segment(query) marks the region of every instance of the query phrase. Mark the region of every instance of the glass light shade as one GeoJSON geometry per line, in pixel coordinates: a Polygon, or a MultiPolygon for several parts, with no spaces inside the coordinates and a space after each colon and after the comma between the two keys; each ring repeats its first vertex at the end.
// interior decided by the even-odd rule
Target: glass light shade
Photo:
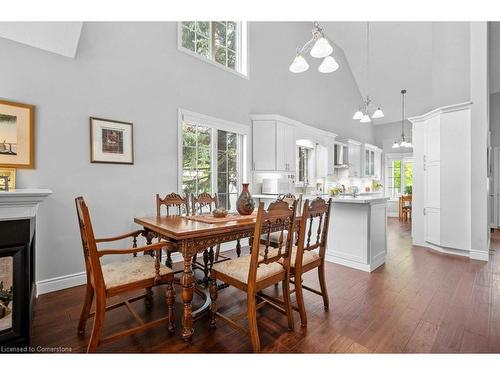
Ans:
{"type": "Polygon", "coordinates": [[[363,112],[362,114],[361,110],[359,110],[353,115],[352,119],[357,120],[361,120],[362,116],[363,118],[363,112]]]}
{"type": "Polygon", "coordinates": [[[410,148],[414,147],[413,146],[411,142],[407,142],[406,145],[406,147],[410,148]]]}
{"type": "Polygon", "coordinates": [[[406,147],[404,148],[408,147],[408,144],[404,139],[400,144],[401,147],[406,147]]]}
{"type": "Polygon", "coordinates": [[[326,56],[321,64],[318,69],[320,72],[325,73],[330,73],[335,71],[339,68],[339,64],[336,61],[332,56],[326,56]]]}
{"type": "Polygon", "coordinates": [[[369,116],[370,115],[364,114],[362,118],[360,120],[361,123],[369,123],[371,120],[369,116]]]}
{"type": "Polygon", "coordinates": [[[310,52],[311,56],[317,58],[323,58],[329,55],[333,52],[333,49],[326,38],[322,37],[320,37],[315,43],[310,52]]]}
{"type": "Polygon", "coordinates": [[[382,118],[384,117],[384,113],[383,112],[380,108],[380,107],[373,113],[372,118],[382,118]]]}
{"type": "Polygon", "coordinates": [[[396,141],[395,141],[392,146],[392,148],[400,148],[400,146],[398,142],[396,141]]]}
{"type": "Polygon", "coordinates": [[[290,66],[289,70],[294,73],[301,73],[305,71],[309,68],[309,65],[303,56],[299,55],[297,55],[290,66]]]}

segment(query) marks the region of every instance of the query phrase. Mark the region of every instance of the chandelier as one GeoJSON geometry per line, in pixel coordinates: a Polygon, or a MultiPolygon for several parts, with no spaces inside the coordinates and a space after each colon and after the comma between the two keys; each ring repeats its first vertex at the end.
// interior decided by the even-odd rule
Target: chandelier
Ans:
{"type": "Polygon", "coordinates": [[[313,58],[323,59],[323,60],[318,69],[320,73],[330,73],[335,71],[340,67],[332,55],[333,49],[329,42],[329,38],[326,37],[323,30],[320,26],[318,22],[314,22],[312,32],[312,38],[301,47],[303,48],[297,48],[295,57],[289,69],[292,73],[301,73],[306,71],[309,69],[309,65],[305,57],[305,55],[308,51],[313,58]]]}
{"type": "MultiPolygon", "coordinates": [[[[379,105],[370,118],[369,112],[370,108],[371,100],[368,94],[362,102],[358,109],[351,119],[358,120],[362,123],[367,123],[371,121],[371,118],[383,118],[384,114],[379,105]]],[[[370,31],[369,26],[369,22],[367,22],[366,31],[366,50],[366,77],[368,85],[368,90],[370,87],[370,82],[369,59],[369,55],[370,47],[369,40],[370,42],[369,35],[370,31]]]]}
{"type": "Polygon", "coordinates": [[[402,116],[401,125],[402,129],[401,138],[400,140],[396,140],[392,146],[392,148],[411,148],[413,147],[411,141],[407,140],[405,136],[404,130],[405,114],[405,95],[407,91],[408,90],[404,89],[402,91],[401,89],[402,101],[402,116]]]}

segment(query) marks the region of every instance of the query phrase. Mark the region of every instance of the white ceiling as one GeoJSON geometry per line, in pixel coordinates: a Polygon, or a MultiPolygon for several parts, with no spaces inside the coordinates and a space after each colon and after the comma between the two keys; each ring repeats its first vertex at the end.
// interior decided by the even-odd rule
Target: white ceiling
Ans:
{"type": "Polygon", "coordinates": [[[330,38],[343,49],[360,90],[363,95],[369,94],[373,101],[374,106],[380,104],[385,114],[384,118],[374,121],[379,124],[392,122],[401,120],[401,89],[405,88],[408,92],[406,99],[406,117],[425,113],[431,104],[432,84],[432,22],[370,22],[370,71],[369,80],[367,79],[366,46],[366,22],[323,22],[321,24],[330,38]]]}
{"type": "Polygon", "coordinates": [[[75,57],[82,28],[83,22],[0,22],[0,37],[8,39],[34,47],[65,56],[73,58],[75,57]]]}

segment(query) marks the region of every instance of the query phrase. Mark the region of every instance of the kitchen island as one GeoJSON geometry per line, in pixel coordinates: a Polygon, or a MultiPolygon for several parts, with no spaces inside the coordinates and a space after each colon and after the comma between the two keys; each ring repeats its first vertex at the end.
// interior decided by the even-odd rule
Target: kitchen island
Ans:
{"type": "Polygon", "coordinates": [[[371,272],[385,263],[387,248],[387,197],[368,195],[354,197],[350,196],[344,196],[332,198],[332,205],[327,244],[326,260],[332,262],[367,272],[371,272]]]}

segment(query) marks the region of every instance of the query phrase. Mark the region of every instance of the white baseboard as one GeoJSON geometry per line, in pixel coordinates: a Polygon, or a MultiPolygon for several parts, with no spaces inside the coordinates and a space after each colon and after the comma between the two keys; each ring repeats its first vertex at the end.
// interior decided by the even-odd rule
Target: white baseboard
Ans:
{"type": "Polygon", "coordinates": [[[483,261],[489,261],[489,259],[490,251],[486,251],[474,250],[471,249],[469,253],[469,258],[471,259],[483,261]]]}
{"type": "MultiPolygon", "coordinates": [[[[327,253],[326,255],[325,253],[325,260],[329,262],[335,263],[340,265],[366,272],[372,272],[376,267],[372,269],[373,268],[369,265],[360,263],[336,256],[327,253]]],[[[379,264],[377,267],[380,266],[379,264]]]]}
{"type": "Polygon", "coordinates": [[[80,272],[76,273],[52,278],[38,281],[36,284],[36,296],[64,289],[86,284],[86,272],[80,272]]]}
{"type": "MultiPolygon", "coordinates": [[[[36,282],[36,296],[48,293],[73,287],[86,284],[86,272],[80,272],[78,273],[70,274],[42,280],[36,282]]],[[[221,244],[221,252],[229,251],[234,249],[236,245],[236,241],[232,242],[226,243],[221,244]]],[[[180,253],[175,253],[171,255],[173,263],[180,262],[184,259],[180,253]]]]}
{"type": "Polygon", "coordinates": [[[427,242],[419,243],[414,241],[413,245],[430,249],[434,251],[446,254],[459,256],[463,257],[467,257],[471,259],[483,261],[489,261],[489,256],[491,253],[491,251],[474,250],[472,249],[468,250],[460,249],[449,248],[436,245],[427,242]]]}

